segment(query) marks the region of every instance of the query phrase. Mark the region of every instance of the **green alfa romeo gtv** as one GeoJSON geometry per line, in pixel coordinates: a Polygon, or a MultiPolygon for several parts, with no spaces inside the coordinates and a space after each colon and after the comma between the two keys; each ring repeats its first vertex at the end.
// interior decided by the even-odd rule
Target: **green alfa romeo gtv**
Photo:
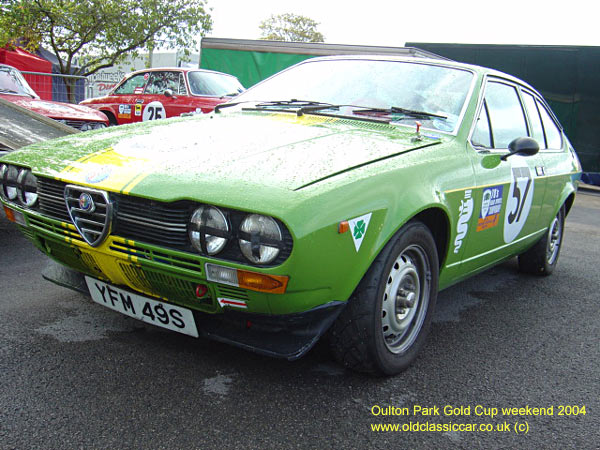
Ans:
{"type": "Polygon", "coordinates": [[[44,273],[45,278],[90,295],[94,301],[134,318],[196,337],[201,335],[268,355],[294,359],[305,353],[325,334],[337,359],[354,370],[394,375],[409,366],[425,342],[439,290],[516,255],[523,272],[549,275],[557,265],[566,217],[574,201],[581,168],[573,148],[541,95],[523,81],[493,70],[436,59],[362,56],[312,58],[274,75],[208,115],[179,118],[94,131],[36,144],[4,156],[0,161],[0,188],[5,213],[39,249],[53,260],[44,273]]]}

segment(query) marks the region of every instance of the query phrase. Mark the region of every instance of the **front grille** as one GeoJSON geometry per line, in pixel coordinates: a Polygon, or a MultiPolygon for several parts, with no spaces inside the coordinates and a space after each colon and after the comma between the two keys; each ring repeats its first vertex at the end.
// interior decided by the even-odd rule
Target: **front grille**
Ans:
{"type": "Polygon", "coordinates": [[[181,270],[191,271],[189,275],[196,276],[202,274],[202,264],[198,259],[198,255],[189,255],[183,252],[179,253],[163,251],[152,246],[146,245],[138,241],[134,243],[130,241],[119,242],[116,240],[109,246],[112,251],[135,257],[146,262],[152,262],[171,266],[181,270]]]}
{"type": "MultiPolygon", "coordinates": [[[[110,193],[109,198],[113,205],[111,234],[138,242],[156,245],[179,251],[199,255],[191,245],[188,236],[188,224],[193,211],[200,205],[190,201],[180,201],[168,203],[151,200],[139,197],[110,193]]],[[[64,195],[67,184],[61,181],[38,177],[39,211],[46,216],[64,222],[72,223],[65,201],[64,195]]],[[[92,239],[111,225],[108,220],[106,228],[101,228],[102,216],[82,216],[76,211],[77,228],[86,229],[83,235],[86,240],[92,239]]],[[[220,254],[215,258],[248,264],[247,260],[240,253],[237,238],[232,238],[220,254]]],[[[277,258],[266,267],[276,266],[284,262],[290,255],[293,244],[292,237],[283,223],[277,221],[282,229],[284,247],[277,258]]],[[[233,230],[238,230],[245,213],[228,209],[225,213],[229,218],[233,230]]],[[[103,192],[76,186],[76,195],[71,195],[70,205],[77,208],[80,192],[103,192]]],[[[149,255],[140,255],[147,250],[119,248],[119,251],[136,256],[146,257],[149,255]]],[[[160,257],[156,260],[169,259],[160,257]]],[[[100,207],[98,212],[105,211],[100,207]]],[[[98,197],[98,202],[102,203],[98,197]]]]}
{"type": "Polygon", "coordinates": [[[209,295],[199,299],[196,295],[197,282],[190,280],[184,279],[179,275],[175,276],[156,270],[146,267],[139,267],[124,263],[118,263],[122,272],[133,286],[143,292],[150,292],[161,297],[192,308],[214,313],[218,305],[209,295]]]}
{"type": "Polygon", "coordinates": [[[112,220],[112,206],[107,194],[103,191],[81,187],[73,185],[66,185],[64,195],[69,214],[73,223],[86,242],[92,246],[98,246],[104,239],[110,231],[112,220]]]}
{"type": "Polygon", "coordinates": [[[82,131],[82,127],[86,129],[84,131],[88,129],[88,124],[89,126],[97,124],[99,122],[80,120],[58,119],[54,119],[73,128],[75,128],[82,131]]]}
{"type": "Polygon", "coordinates": [[[43,214],[54,219],[66,222],[71,222],[66,206],[64,198],[64,190],[66,183],[55,180],[38,177],[39,210],[43,214]]]}
{"type": "Polygon", "coordinates": [[[187,235],[187,226],[192,208],[190,202],[163,203],[150,200],[122,195],[117,195],[116,200],[118,206],[117,219],[115,226],[114,234],[124,237],[178,249],[191,250],[187,235]]]}

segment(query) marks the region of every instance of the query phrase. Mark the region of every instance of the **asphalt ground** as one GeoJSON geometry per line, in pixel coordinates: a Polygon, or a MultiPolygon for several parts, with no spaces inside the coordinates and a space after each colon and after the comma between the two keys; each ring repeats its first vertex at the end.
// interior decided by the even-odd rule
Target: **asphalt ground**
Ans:
{"type": "Polygon", "coordinates": [[[40,273],[47,261],[3,216],[0,220],[0,449],[141,449],[285,449],[289,448],[348,449],[442,448],[597,449],[600,445],[600,310],[598,301],[600,285],[600,195],[594,192],[580,193],[566,223],[566,233],[558,267],[553,276],[541,278],[518,274],[514,259],[441,293],[428,344],[414,365],[402,375],[382,379],[353,373],[331,361],[326,345],[320,344],[301,360],[290,362],[259,356],[230,346],[154,328],[104,308],[81,295],[42,280],[40,273]],[[437,431],[409,431],[427,424],[445,424],[451,428],[437,431]],[[399,424],[400,431],[371,431],[375,424],[399,424]],[[542,411],[522,410],[513,415],[501,408],[546,408],[542,411]],[[391,406],[398,415],[373,415],[391,406]],[[484,429],[469,432],[470,425],[484,429]]]}

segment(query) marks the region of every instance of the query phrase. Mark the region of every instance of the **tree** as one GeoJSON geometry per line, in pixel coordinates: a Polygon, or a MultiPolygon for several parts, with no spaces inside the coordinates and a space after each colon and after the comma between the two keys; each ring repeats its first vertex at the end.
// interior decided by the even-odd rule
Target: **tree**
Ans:
{"type": "Polygon", "coordinates": [[[277,15],[272,15],[267,19],[261,22],[259,27],[262,35],[260,39],[284,41],[307,42],[324,42],[324,35],[317,30],[318,23],[307,17],[289,13],[277,15]]]}
{"type": "MultiPolygon", "coordinates": [[[[128,57],[137,57],[141,48],[149,46],[160,46],[164,48],[184,48],[184,53],[189,54],[189,48],[195,48],[194,40],[212,29],[212,20],[205,8],[205,0],[3,0],[0,9],[0,47],[17,45],[33,51],[42,46],[49,49],[58,57],[61,74],[88,76],[103,68],[110,67],[123,61],[128,57]]],[[[74,97],[72,83],[66,83],[70,98],[74,97]]]]}

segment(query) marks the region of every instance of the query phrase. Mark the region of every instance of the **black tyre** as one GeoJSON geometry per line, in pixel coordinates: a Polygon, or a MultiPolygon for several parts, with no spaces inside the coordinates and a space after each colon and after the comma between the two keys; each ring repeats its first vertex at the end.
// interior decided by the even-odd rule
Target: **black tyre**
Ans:
{"type": "Polygon", "coordinates": [[[519,269],[523,272],[538,275],[546,276],[551,274],[556,267],[563,239],[565,210],[561,207],[543,237],[532,247],[518,257],[519,269]]]}
{"type": "Polygon", "coordinates": [[[393,375],[405,370],[415,359],[426,338],[437,297],[439,265],[436,246],[430,230],[420,221],[410,221],[394,236],[374,261],[349,300],[348,304],[334,324],[330,333],[330,341],[334,357],[344,365],[354,370],[384,375],[393,375]]]}

